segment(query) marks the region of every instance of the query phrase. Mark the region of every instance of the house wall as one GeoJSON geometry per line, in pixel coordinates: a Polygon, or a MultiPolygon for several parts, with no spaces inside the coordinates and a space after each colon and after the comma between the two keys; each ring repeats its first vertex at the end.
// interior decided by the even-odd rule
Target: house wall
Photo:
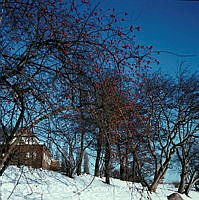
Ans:
{"type": "MultiPolygon", "coordinates": [[[[22,145],[17,145],[14,150],[14,152],[9,163],[9,165],[16,165],[18,166],[23,165],[30,166],[34,168],[38,168],[49,169],[51,168],[51,155],[48,150],[44,145],[40,145],[34,144],[30,145],[24,144],[25,145],[20,144],[22,145]]],[[[0,144],[0,154],[4,153],[1,151],[3,147],[0,144]]],[[[0,163],[1,161],[1,154],[0,156],[0,163]]]]}
{"type": "Polygon", "coordinates": [[[10,164],[17,165],[23,165],[32,166],[34,168],[41,168],[42,166],[42,151],[43,147],[39,145],[17,145],[13,156],[12,157],[10,164]]]}
{"type": "Polygon", "coordinates": [[[56,171],[60,171],[61,169],[59,160],[51,160],[51,163],[50,170],[56,171]]]}
{"type": "Polygon", "coordinates": [[[52,159],[50,154],[46,147],[44,145],[43,148],[42,153],[43,151],[42,158],[42,168],[45,169],[50,169],[51,167],[51,159],[52,159]]]}

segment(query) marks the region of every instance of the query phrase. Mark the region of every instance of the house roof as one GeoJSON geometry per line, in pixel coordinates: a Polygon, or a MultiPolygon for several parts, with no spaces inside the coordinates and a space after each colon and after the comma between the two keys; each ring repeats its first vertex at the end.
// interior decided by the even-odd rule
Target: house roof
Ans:
{"type": "MultiPolygon", "coordinates": [[[[32,145],[36,145],[34,144],[40,145],[44,145],[44,143],[40,141],[37,137],[38,136],[33,135],[35,134],[31,132],[29,132],[25,135],[23,135],[20,139],[19,143],[21,144],[24,143],[22,144],[32,145]]],[[[16,136],[13,140],[13,143],[14,141],[16,138],[16,136]]]]}
{"type": "MultiPolygon", "coordinates": [[[[42,145],[45,144],[41,142],[32,132],[28,132],[27,135],[22,136],[20,141],[18,142],[21,143],[27,144],[31,145],[36,144],[42,145]]],[[[0,143],[4,143],[3,142],[5,139],[5,135],[3,130],[0,126],[0,143]]],[[[14,137],[11,143],[15,141],[16,137],[14,137]]],[[[10,135],[10,131],[8,131],[7,134],[10,135]]]]}

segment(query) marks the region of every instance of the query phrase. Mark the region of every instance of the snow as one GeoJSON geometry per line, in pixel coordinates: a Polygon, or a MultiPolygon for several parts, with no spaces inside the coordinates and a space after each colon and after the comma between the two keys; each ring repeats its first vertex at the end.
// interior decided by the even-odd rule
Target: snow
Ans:
{"type": "MultiPolygon", "coordinates": [[[[20,144],[18,144],[19,146],[21,143],[24,144],[30,145],[37,144],[44,145],[44,143],[40,141],[37,137],[32,135],[29,136],[25,135],[27,136],[22,136],[19,142],[20,144]]],[[[15,137],[10,143],[12,144],[17,138],[15,137]]]]}
{"type": "MultiPolygon", "coordinates": [[[[169,184],[162,184],[158,189],[157,193],[150,194],[137,183],[133,183],[117,180],[119,179],[111,179],[111,185],[105,184],[103,178],[94,177],[90,175],[84,175],[73,178],[70,178],[56,172],[39,169],[34,169],[26,167],[21,167],[20,169],[14,166],[10,166],[3,175],[2,180],[2,186],[1,190],[2,194],[2,200],[8,200],[6,199],[15,200],[137,200],[142,199],[163,200],[167,200],[167,196],[176,191],[173,185],[169,184]]],[[[190,194],[191,198],[182,195],[184,200],[199,200],[199,192],[191,191],[190,194]]]]}

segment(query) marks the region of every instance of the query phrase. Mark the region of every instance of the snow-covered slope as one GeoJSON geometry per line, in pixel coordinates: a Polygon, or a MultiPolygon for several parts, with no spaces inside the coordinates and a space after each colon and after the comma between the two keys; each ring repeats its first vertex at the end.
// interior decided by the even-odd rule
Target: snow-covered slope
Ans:
{"type": "MultiPolygon", "coordinates": [[[[2,199],[5,200],[9,199],[12,200],[75,200],[139,200],[142,196],[142,199],[149,199],[146,191],[143,191],[142,187],[138,184],[134,184],[127,182],[122,181],[115,179],[111,179],[111,185],[108,185],[103,182],[103,179],[94,177],[89,175],[83,175],[72,179],[58,173],[50,171],[30,169],[26,167],[19,168],[12,166],[8,168],[3,176],[1,192],[2,192],[2,199]]],[[[152,200],[167,200],[167,196],[177,190],[171,185],[161,185],[158,190],[156,194],[151,194],[150,196],[152,200]]],[[[192,191],[189,195],[193,198],[189,198],[183,195],[184,200],[199,200],[199,193],[192,191]]]]}

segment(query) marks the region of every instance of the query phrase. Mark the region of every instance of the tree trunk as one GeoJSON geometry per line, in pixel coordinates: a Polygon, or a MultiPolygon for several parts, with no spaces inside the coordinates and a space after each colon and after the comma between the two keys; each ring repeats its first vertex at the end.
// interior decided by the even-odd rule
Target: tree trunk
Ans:
{"type": "Polygon", "coordinates": [[[143,187],[147,187],[149,189],[150,187],[148,186],[150,186],[145,179],[144,175],[142,171],[143,171],[142,168],[141,163],[140,165],[138,154],[136,150],[135,150],[131,153],[133,153],[133,161],[134,167],[133,165],[134,174],[136,174],[137,181],[139,181],[143,187]]]}
{"type": "Polygon", "coordinates": [[[132,167],[132,181],[135,182],[140,181],[138,179],[136,167],[136,163],[134,159],[133,158],[132,167]]]}
{"type": "Polygon", "coordinates": [[[124,161],[124,157],[122,157],[120,161],[120,178],[121,180],[125,180],[125,172],[124,161]]]}
{"type": "Polygon", "coordinates": [[[95,165],[95,169],[94,176],[97,176],[97,178],[100,174],[100,159],[101,157],[102,145],[100,137],[98,140],[97,138],[97,153],[95,165]]]}
{"type": "Polygon", "coordinates": [[[199,182],[199,178],[196,178],[197,172],[198,171],[194,171],[187,186],[185,190],[185,195],[186,193],[187,197],[191,189],[198,180],[199,182]]]}
{"type": "Polygon", "coordinates": [[[120,163],[120,180],[125,180],[125,175],[124,162],[124,158],[121,153],[121,149],[119,143],[118,145],[117,148],[118,146],[118,151],[120,163]]]}
{"type": "Polygon", "coordinates": [[[81,169],[83,157],[83,153],[81,151],[77,154],[80,154],[78,155],[77,164],[77,171],[76,169],[77,176],[81,175],[81,171],[82,167],[81,169]]]}
{"type": "Polygon", "coordinates": [[[178,188],[178,193],[184,194],[183,193],[185,192],[185,188],[187,173],[187,166],[183,166],[182,169],[180,177],[181,177],[180,182],[180,184],[178,188]]]}
{"type": "Polygon", "coordinates": [[[186,149],[185,144],[184,144],[181,149],[182,153],[182,156],[179,149],[176,150],[176,152],[181,164],[181,170],[180,179],[180,183],[178,189],[178,193],[179,193],[183,194],[185,191],[186,177],[187,179],[188,174],[189,162],[186,157],[185,154],[186,156],[187,152],[186,149]]]}
{"type": "Polygon", "coordinates": [[[126,181],[129,181],[129,170],[128,163],[129,165],[128,158],[128,144],[126,144],[126,153],[124,157],[124,177],[126,181]]]}
{"type": "Polygon", "coordinates": [[[80,149],[77,162],[77,171],[76,169],[77,176],[81,175],[81,168],[83,159],[83,155],[84,151],[83,153],[84,149],[84,133],[82,130],[81,135],[81,140],[80,149]]]}
{"type": "Polygon", "coordinates": [[[0,200],[2,200],[2,195],[3,197],[2,190],[2,176],[0,174],[0,200]]]}
{"type": "Polygon", "coordinates": [[[156,192],[160,179],[160,176],[159,176],[156,178],[155,179],[151,185],[150,184],[149,191],[152,192],[156,192]]]}
{"type": "Polygon", "coordinates": [[[169,166],[171,157],[167,158],[162,166],[161,166],[157,172],[157,173],[154,177],[154,179],[152,183],[149,187],[149,191],[152,192],[156,192],[158,186],[161,180],[164,176],[169,166]]]}
{"type": "Polygon", "coordinates": [[[105,182],[108,184],[110,184],[110,145],[108,141],[106,141],[105,152],[105,182]]]}

